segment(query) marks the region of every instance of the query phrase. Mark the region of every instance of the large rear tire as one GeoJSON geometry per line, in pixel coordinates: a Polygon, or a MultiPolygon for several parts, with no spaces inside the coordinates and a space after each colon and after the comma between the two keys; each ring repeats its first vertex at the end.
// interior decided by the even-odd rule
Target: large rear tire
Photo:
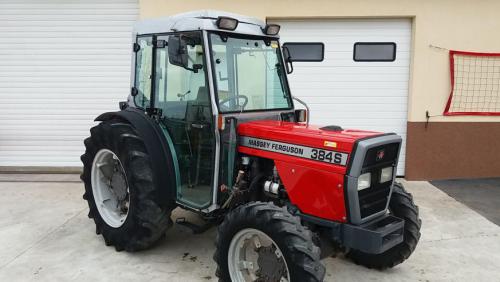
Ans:
{"type": "Polygon", "coordinates": [[[150,157],[142,140],[133,126],[127,122],[117,119],[101,122],[101,123],[91,129],[91,136],[85,140],[86,151],[81,157],[84,167],[81,178],[85,185],[85,191],[83,198],[87,201],[89,208],[89,217],[94,219],[97,234],[102,234],[107,245],[113,245],[117,251],[136,251],[148,248],[164,236],[165,232],[171,224],[169,207],[159,201],[158,192],[159,187],[155,187],[153,180],[153,172],[150,157]]]}
{"type": "Polygon", "coordinates": [[[351,250],[347,255],[357,264],[359,264],[370,268],[381,269],[391,268],[399,264],[408,259],[415,249],[420,238],[421,221],[419,215],[418,207],[414,203],[412,195],[404,189],[404,187],[399,183],[394,183],[391,199],[389,205],[389,210],[393,215],[402,219],[405,221],[404,225],[403,242],[388,250],[380,254],[370,254],[355,250],[351,250]]]}
{"type": "Polygon", "coordinates": [[[250,281],[298,281],[302,282],[317,281],[323,281],[325,269],[320,260],[320,249],[314,244],[311,231],[303,226],[299,218],[290,214],[287,209],[278,207],[272,203],[252,202],[236,208],[228,214],[218,229],[214,259],[218,265],[216,274],[221,281],[233,282],[250,281]]]}

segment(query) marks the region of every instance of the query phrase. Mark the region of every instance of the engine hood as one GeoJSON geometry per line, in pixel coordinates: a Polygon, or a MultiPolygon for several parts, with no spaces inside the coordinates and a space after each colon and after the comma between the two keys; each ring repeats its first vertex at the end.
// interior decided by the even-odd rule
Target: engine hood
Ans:
{"type": "Polygon", "coordinates": [[[298,124],[298,123],[267,120],[260,120],[243,123],[238,126],[238,132],[239,136],[255,137],[261,139],[277,141],[323,149],[328,150],[334,149],[338,151],[349,153],[352,151],[355,141],[360,139],[382,135],[383,133],[372,131],[357,130],[351,129],[330,130],[325,127],[321,127],[313,125],[298,124]]]}
{"type": "Polygon", "coordinates": [[[339,173],[345,174],[350,160],[352,156],[353,149],[357,140],[383,135],[384,134],[379,132],[336,128],[337,130],[328,129],[312,125],[307,125],[290,122],[275,121],[269,120],[262,120],[243,123],[238,126],[239,143],[238,152],[275,160],[301,164],[301,165],[329,171],[333,170],[339,173]]]}

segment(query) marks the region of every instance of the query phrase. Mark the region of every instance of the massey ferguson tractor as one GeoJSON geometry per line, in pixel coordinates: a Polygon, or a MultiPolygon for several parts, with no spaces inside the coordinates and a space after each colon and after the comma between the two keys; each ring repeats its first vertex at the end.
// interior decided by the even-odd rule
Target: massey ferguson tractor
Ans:
{"type": "Polygon", "coordinates": [[[323,60],[325,46],[321,43],[279,43],[279,26],[256,19],[224,12],[202,11],[183,14],[161,19],[140,21],[134,28],[132,87],[127,102],[120,102],[120,111],[104,113],[96,118],[98,124],[90,130],[91,136],[84,141],[86,150],[81,159],[85,167],[81,178],[85,184],[84,198],[90,207],[89,216],[95,222],[97,234],[102,234],[107,245],[113,245],[117,251],[138,251],[153,246],[173,224],[171,213],[174,208],[179,207],[199,214],[207,222],[202,225],[180,220],[175,223],[184,225],[199,233],[218,225],[214,258],[217,265],[217,275],[221,281],[322,281],[325,274],[322,258],[341,252],[358,264],[377,269],[385,269],[401,263],[411,255],[419,241],[421,222],[411,194],[394,181],[402,139],[397,134],[347,129],[334,125],[320,127],[309,124],[307,105],[292,95],[286,75],[292,72],[294,62],[318,62],[323,60]],[[294,101],[303,105],[295,109],[294,101]]]}

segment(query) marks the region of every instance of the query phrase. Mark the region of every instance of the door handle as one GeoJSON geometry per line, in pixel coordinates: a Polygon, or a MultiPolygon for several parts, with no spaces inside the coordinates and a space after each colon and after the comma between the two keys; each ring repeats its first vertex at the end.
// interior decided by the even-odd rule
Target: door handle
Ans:
{"type": "Polygon", "coordinates": [[[206,124],[199,124],[193,123],[192,122],[191,127],[199,129],[202,129],[206,127],[206,124]]]}

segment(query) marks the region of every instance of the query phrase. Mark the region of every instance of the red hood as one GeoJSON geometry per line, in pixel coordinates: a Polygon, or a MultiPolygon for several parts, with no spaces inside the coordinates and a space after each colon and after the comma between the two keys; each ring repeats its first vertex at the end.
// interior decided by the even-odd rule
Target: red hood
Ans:
{"type": "Polygon", "coordinates": [[[319,148],[330,149],[334,148],[338,151],[351,152],[355,141],[370,136],[381,135],[382,133],[378,132],[348,129],[344,129],[337,131],[321,129],[320,127],[312,125],[306,126],[306,125],[289,122],[266,120],[260,120],[243,123],[238,126],[238,134],[241,136],[246,136],[278,141],[319,148]],[[325,146],[325,140],[326,142],[329,146],[325,146]]]}

